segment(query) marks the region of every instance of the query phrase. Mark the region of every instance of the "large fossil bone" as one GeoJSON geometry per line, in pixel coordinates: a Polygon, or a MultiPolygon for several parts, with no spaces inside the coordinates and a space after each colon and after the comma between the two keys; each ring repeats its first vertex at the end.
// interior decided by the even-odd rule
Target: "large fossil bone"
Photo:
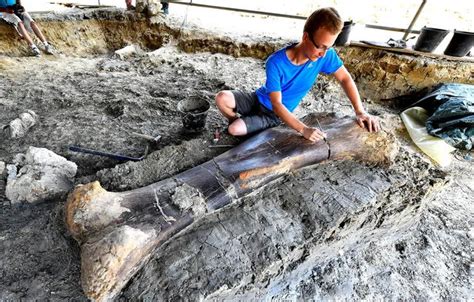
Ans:
{"type": "Polygon", "coordinates": [[[66,205],[66,223],[69,230],[81,246],[81,282],[86,295],[92,300],[103,301],[113,299],[136,272],[161,245],[198,219],[235,201],[272,180],[299,168],[330,160],[353,159],[376,164],[389,164],[397,151],[396,144],[393,137],[385,132],[369,133],[358,126],[352,118],[336,118],[332,115],[324,114],[314,114],[305,117],[305,123],[316,126],[318,122],[327,134],[327,141],[309,142],[287,127],[280,127],[269,129],[249,139],[240,145],[203,164],[172,177],[139,189],[121,193],[107,192],[96,182],[77,187],[69,196],[66,205]]]}

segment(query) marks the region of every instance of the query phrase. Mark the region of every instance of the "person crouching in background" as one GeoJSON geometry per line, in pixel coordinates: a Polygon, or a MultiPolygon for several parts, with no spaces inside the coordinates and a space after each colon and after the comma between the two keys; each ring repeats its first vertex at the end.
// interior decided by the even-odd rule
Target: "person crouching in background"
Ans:
{"type": "Polygon", "coordinates": [[[36,57],[42,55],[39,49],[33,41],[26,28],[30,26],[32,30],[42,43],[44,52],[48,54],[54,54],[53,48],[48,42],[44,36],[40,29],[36,23],[31,17],[22,5],[20,0],[0,0],[0,8],[1,18],[7,22],[11,24],[17,29],[19,33],[26,41],[31,48],[32,52],[36,57]]]}

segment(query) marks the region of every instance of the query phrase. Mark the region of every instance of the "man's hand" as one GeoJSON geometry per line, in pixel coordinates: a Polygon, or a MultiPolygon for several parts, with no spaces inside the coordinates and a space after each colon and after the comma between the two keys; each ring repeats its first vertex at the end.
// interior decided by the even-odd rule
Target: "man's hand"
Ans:
{"type": "Polygon", "coordinates": [[[356,113],[356,120],[360,127],[365,128],[370,132],[376,132],[380,130],[379,121],[378,123],[378,118],[369,114],[364,111],[365,112],[356,113]]]}
{"type": "Polygon", "coordinates": [[[316,128],[308,127],[304,127],[302,133],[303,137],[313,142],[324,139],[326,136],[326,134],[320,130],[316,128]]]}

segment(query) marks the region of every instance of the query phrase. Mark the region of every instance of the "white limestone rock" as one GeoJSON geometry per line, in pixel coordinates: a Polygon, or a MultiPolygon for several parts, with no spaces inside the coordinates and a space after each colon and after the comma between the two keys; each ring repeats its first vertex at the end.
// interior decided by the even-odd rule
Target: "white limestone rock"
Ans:
{"type": "Polygon", "coordinates": [[[135,55],[139,55],[143,54],[143,52],[138,45],[129,45],[121,49],[115,51],[115,54],[122,60],[128,57],[135,55]]]}
{"type": "Polygon", "coordinates": [[[26,202],[33,203],[49,199],[53,199],[64,195],[72,189],[75,175],[77,171],[77,165],[71,162],[49,150],[42,148],[30,147],[25,155],[25,160],[24,165],[19,170],[16,177],[7,177],[6,196],[12,203],[26,202]]]}
{"type": "Polygon", "coordinates": [[[10,135],[11,138],[20,138],[26,135],[27,131],[37,123],[38,118],[35,112],[31,110],[27,110],[26,112],[20,114],[18,118],[15,119],[9,123],[8,128],[10,135]]]}

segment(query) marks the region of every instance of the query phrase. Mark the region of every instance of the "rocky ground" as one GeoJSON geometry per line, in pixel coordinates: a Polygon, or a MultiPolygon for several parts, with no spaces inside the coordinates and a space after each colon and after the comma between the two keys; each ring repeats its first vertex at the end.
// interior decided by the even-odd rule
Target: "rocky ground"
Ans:
{"type": "MultiPolygon", "coordinates": [[[[384,129],[395,134],[402,146],[394,164],[390,168],[374,167],[354,162],[334,162],[307,168],[273,182],[243,200],[200,221],[161,248],[145,267],[129,282],[119,299],[168,300],[231,299],[236,300],[275,299],[332,300],[469,300],[472,294],[470,283],[472,271],[473,164],[465,154],[459,154],[449,169],[439,170],[412,145],[397,115],[397,110],[374,100],[365,107],[381,118],[384,129]]],[[[44,147],[78,164],[76,184],[97,180],[108,190],[121,191],[140,187],[170,176],[206,161],[226,150],[208,148],[216,126],[226,127],[211,100],[220,89],[255,89],[264,80],[264,65],[262,60],[207,53],[187,54],[170,45],[154,51],[148,50],[125,57],[110,54],[87,57],[60,56],[26,57],[0,57],[0,125],[5,125],[28,109],[38,114],[38,122],[22,138],[12,139],[5,130],[1,135],[0,162],[13,163],[16,153],[25,153],[29,146],[44,147]],[[198,133],[189,133],[183,129],[177,107],[178,101],[194,97],[205,98],[211,103],[205,131],[198,133]],[[138,157],[143,154],[147,141],[133,136],[132,132],[162,137],[158,143],[150,145],[152,151],[144,161],[121,163],[112,159],[68,151],[68,146],[74,145],[138,157]]],[[[79,247],[65,230],[63,212],[65,197],[34,204],[12,204],[4,197],[5,178],[5,172],[0,180],[0,300],[87,300],[81,289],[79,247]]],[[[300,116],[313,111],[328,111],[350,114],[352,108],[339,89],[329,78],[321,77],[317,85],[305,99],[296,113],[300,116]]],[[[224,143],[239,143],[235,139],[224,137],[224,143]]]]}

